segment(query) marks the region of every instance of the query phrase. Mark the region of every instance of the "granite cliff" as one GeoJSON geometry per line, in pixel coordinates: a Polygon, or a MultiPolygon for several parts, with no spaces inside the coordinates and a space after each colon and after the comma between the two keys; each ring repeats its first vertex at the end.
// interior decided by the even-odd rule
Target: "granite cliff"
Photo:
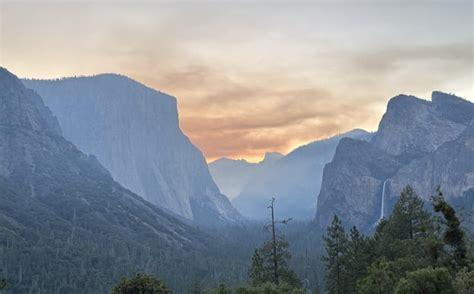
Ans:
{"type": "Polygon", "coordinates": [[[325,167],[321,191],[318,200],[318,207],[315,218],[320,227],[328,226],[334,214],[338,214],[346,225],[356,225],[366,230],[370,230],[380,217],[388,214],[403,188],[410,184],[424,200],[429,200],[439,184],[448,200],[459,197],[474,187],[474,134],[473,130],[474,104],[459,97],[441,92],[433,92],[431,101],[422,100],[413,96],[399,95],[390,100],[377,132],[369,143],[352,140],[342,140],[338,147],[333,161],[325,167]]]}
{"type": "Polygon", "coordinates": [[[25,85],[39,93],[57,118],[66,138],[75,144],[79,149],[87,154],[93,154],[110,172],[114,179],[125,187],[152,203],[176,215],[198,224],[211,225],[238,221],[241,217],[224,195],[220,193],[210,174],[203,155],[182,132],[179,126],[176,98],[145,86],[124,76],[113,74],[103,74],[90,77],[68,78],[57,80],[24,80],[25,85]]]}

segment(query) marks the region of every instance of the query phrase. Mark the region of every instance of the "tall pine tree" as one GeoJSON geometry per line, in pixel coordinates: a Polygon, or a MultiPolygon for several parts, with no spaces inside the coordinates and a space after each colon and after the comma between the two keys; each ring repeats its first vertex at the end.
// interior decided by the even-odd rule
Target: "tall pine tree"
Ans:
{"type": "Polygon", "coordinates": [[[459,220],[454,209],[448,204],[444,198],[440,188],[438,188],[437,195],[432,198],[434,211],[442,214],[444,218],[446,229],[443,235],[443,240],[447,248],[446,252],[451,255],[451,262],[450,266],[456,270],[466,266],[467,264],[466,256],[467,250],[464,238],[465,234],[462,228],[459,220]]]}
{"type": "Polygon", "coordinates": [[[357,281],[367,274],[367,271],[373,260],[373,256],[372,243],[369,238],[359,232],[355,225],[350,231],[347,249],[347,260],[346,258],[347,267],[348,283],[350,283],[350,289],[356,289],[357,281]]]}
{"type": "Polygon", "coordinates": [[[335,215],[331,224],[327,229],[327,233],[323,238],[325,242],[326,254],[323,259],[326,265],[326,287],[329,293],[333,294],[341,294],[350,292],[350,282],[348,278],[347,262],[348,244],[348,239],[343,226],[337,215],[335,215]]]}

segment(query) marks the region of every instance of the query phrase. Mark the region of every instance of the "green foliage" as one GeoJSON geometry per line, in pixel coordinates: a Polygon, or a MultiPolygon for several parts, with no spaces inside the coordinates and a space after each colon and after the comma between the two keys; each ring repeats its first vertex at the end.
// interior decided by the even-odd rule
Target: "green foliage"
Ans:
{"type": "Polygon", "coordinates": [[[403,189],[403,190],[398,201],[395,205],[392,213],[388,220],[378,228],[378,233],[382,233],[391,239],[402,240],[412,240],[418,238],[422,238],[433,233],[433,227],[430,214],[424,209],[424,202],[409,185],[403,189]]]}
{"type": "Polygon", "coordinates": [[[435,228],[432,217],[424,208],[423,202],[411,187],[407,186],[402,192],[398,201],[395,205],[392,214],[389,218],[378,225],[374,238],[374,245],[375,249],[373,254],[375,258],[384,258],[388,261],[390,261],[396,275],[400,277],[407,271],[415,270],[435,263],[438,255],[438,249],[441,245],[441,240],[437,237],[435,228]]]}
{"type": "MultiPolygon", "coordinates": [[[[291,258],[291,254],[289,250],[289,243],[281,237],[276,240],[276,257],[278,265],[278,275],[280,283],[286,284],[291,286],[295,288],[301,288],[301,282],[294,271],[289,268],[288,262],[291,258]]],[[[269,282],[273,282],[273,248],[272,241],[268,241],[263,244],[263,246],[259,249],[259,253],[262,258],[262,267],[263,271],[259,276],[263,278],[260,282],[260,284],[269,282]]],[[[258,283],[254,285],[259,285],[258,283]]]]}
{"type": "Polygon", "coordinates": [[[112,291],[113,294],[170,294],[171,292],[163,283],[163,282],[157,279],[143,273],[136,273],[133,277],[126,277],[121,280],[118,285],[113,288],[112,291]]]}
{"type": "Polygon", "coordinates": [[[289,243],[281,236],[277,236],[275,242],[271,241],[267,241],[259,248],[255,249],[252,258],[252,262],[248,273],[249,285],[245,286],[241,286],[235,289],[229,288],[224,284],[220,284],[217,288],[205,292],[209,294],[261,294],[303,294],[302,284],[296,273],[290,268],[288,263],[291,259],[291,255],[289,249],[289,243]],[[278,265],[277,270],[280,283],[276,283],[274,277],[274,257],[276,257],[276,261],[278,265]],[[274,248],[277,250],[275,255],[274,248]]]}
{"type": "Polygon", "coordinates": [[[445,201],[440,192],[433,199],[433,210],[442,214],[441,227],[439,219],[433,216],[425,210],[423,202],[411,187],[407,186],[402,192],[398,201],[395,205],[391,216],[379,222],[374,237],[363,236],[356,228],[352,228],[348,237],[341,223],[336,215],[324,238],[326,253],[323,259],[326,264],[326,285],[329,293],[356,293],[394,293],[430,293],[455,293],[455,289],[460,293],[473,293],[474,281],[474,275],[472,271],[474,263],[474,247],[468,242],[454,208],[445,201]]]}
{"type": "Polygon", "coordinates": [[[396,278],[394,273],[390,271],[388,263],[384,261],[379,261],[381,262],[376,262],[370,266],[367,276],[360,280],[357,286],[357,293],[366,294],[388,294],[393,293],[393,286],[394,288],[396,278]]]}
{"type": "Polygon", "coordinates": [[[442,267],[440,268],[432,268],[430,267],[417,270],[413,272],[408,273],[406,278],[402,278],[398,283],[395,289],[395,294],[416,294],[420,293],[441,294],[447,294],[456,293],[452,282],[452,278],[447,268],[442,267]]]}
{"type": "Polygon", "coordinates": [[[474,270],[470,270],[467,268],[463,268],[456,274],[455,281],[455,287],[458,294],[470,294],[474,293],[474,270]]]}
{"type": "Polygon", "coordinates": [[[347,257],[346,261],[347,265],[348,276],[348,283],[350,283],[350,288],[355,290],[357,281],[366,275],[367,271],[373,260],[373,243],[370,239],[359,232],[356,227],[353,227],[350,232],[348,243],[347,257]]]}
{"type": "Polygon", "coordinates": [[[323,259],[326,265],[326,287],[329,293],[338,293],[336,294],[348,293],[349,288],[348,281],[347,257],[349,242],[343,226],[339,218],[335,215],[331,224],[328,228],[327,233],[323,238],[325,242],[326,254],[323,259]]]}
{"type": "Polygon", "coordinates": [[[252,257],[252,264],[248,274],[249,276],[250,285],[255,286],[265,283],[265,282],[270,280],[269,273],[265,270],[264,265],[264,261],[258,249],[255,249],[254,254],[252,257]]]}
{"type": "Polygon", "coordinates": [[[443,235],[443,240],[448,248],[446,251],[454,257],[449,260],[453,261],[450,266],[455,267],[463,267],[467,265],[467,261],[466,257],[467,251],[464,238],[465,234],[461,227],[461,223],[457,217],[454,208],[449,205],[445,200],[440,190],[438,189],[437,195],[433,197],[433,207],[435,212],[439,212],[443,215],[445,222],[446,229],[443,235]]]}

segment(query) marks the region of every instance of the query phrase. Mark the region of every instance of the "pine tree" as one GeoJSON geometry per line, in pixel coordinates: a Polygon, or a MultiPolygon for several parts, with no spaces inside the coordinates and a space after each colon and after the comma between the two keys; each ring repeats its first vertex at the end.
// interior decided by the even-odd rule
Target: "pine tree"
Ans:
{"type": "Polygon", "coordinates": [[[373,251],[371,247],[370,239],[365,236],[359,232],[355,226],[351,229],[348,242],[347,259],[348,283],[350,283],[350,288],[355,290],[357,281],[367,274],[367,271],[372,261],[373,251]]]}
{"type": "Polygon", "coordinates": [[[264,261],[260,254],[258,249],[255,249],[252,259],[252,264],[248,274],[249,275],[249,279],[250,285],[255,286],[260,285],[264,283],[269,280],[268,273],[265,271],[264,266],[264,261]]]}
{"type": "Polygon", "coordinates": [[[326,264],[326,286],[329,293],[341,294],[349,291],[347,276],[347,264],[348,242],[347,236],[342,224],[337,215],[335,215],[331,225],[327,228],[327,233],[323,238],[325,242],[326,256],[323,256],[323,260],[326,264]]]}
{"type": "Polygon", "coordinates": [[[399,200],[395,206],[391,217],[390,218],[392,232],[399,239],[412,239],[424,236],[431,230],[431,218],[429,213],[424,208],[424,203],[422,199],[418,197],[418,196],[411,186],[406,186],[402,191],[399,200]]]}
{"type": "Polygon", "coordinates": [[[452,259],[455,263],[452,265],[455,269],[457,268],[461,268],[467,265],[466,256],[467,251],[465,242],[464,238],[465,234],[461,227],[461,223],[456,215],[456,211],[448,204],[444,198],[442,193],[438,187],[437,195],[433,197],[433,208],[435,212],[442,213],[445,221],[446,229],[443,236],[443,241],[451,250],[448,251],[452,252],[452,259]]]}

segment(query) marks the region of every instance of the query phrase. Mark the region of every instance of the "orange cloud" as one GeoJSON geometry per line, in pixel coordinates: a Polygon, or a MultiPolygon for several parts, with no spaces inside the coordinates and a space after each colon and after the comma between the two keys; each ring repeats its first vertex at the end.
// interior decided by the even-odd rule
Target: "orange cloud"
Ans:
{"type": "Polygon", "coordinates": [[[427,98],[434,88],[473,99],[472,20],[469,3],[398,4],[392,3],[378,5],[370,1],[353,5],[321,3],[239,4],[234,3],[210,4],[109,1],[67,3],[63,1],[3,1],[0,7],[0,63],[22,77],[47,78],[76,75],[89,75],[106,72],[121,73],[178,98],[181,128],[210,160],[223,156],[259,160],[266,151],[287,152],[299,145],[358,127],[374,131],[389,98],[399,93],[407,93],[427,98]]]}

